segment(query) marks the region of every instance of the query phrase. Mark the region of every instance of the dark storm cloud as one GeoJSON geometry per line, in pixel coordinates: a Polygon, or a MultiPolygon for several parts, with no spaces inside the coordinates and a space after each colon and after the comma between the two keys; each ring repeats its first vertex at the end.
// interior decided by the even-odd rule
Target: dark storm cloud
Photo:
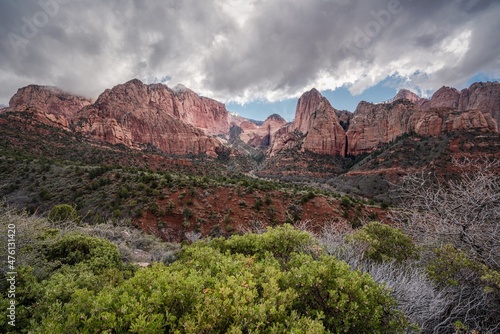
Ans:
{"type": "Polygon", "coordinates": [[[221,99],[251,100],[257,98],[278,99],[294,96],[314,86],[320,89],[330,89],[347,84],[353,93],[358,93],[391,75],[399,77],[408,86],[431,91],[442,85],[461,85],[477,72],[499,73],[500,40],[496,36],[499,30],[500,2],[492,0],[433,1],[389,0],[358,1],[338,0],[225,0],[148,0],[73,1],[67,0],[13,1],[0,0],[0,103],[6,103],[17,88],[32,83],[55,85],[67,90],[93,97],[106,88],[136,77],[147,82],[170,79],[169,86],[181,82],[199,92],[221,99]]]}
{"type": "MultiPolygon", "coordinates": [[[[309,86],[316,85],[325,71],[332,77],[331,85],[353,84],[352,89],[358,93],[390,75],[408,76],[412,73],[423,72],[432,75],[440,65],[443,56],[451,61],[439,71],[433,81],[437,86],[447,82],[440,79],[452,80],[456,84],[467,80],[466,76],[457,77],[455,57],[459,57],[459,49],[447,51],[444,44],[453,41],[453,36],[465,29],[471,29],[480,51],[497,60],[499,55],[488,51],[500,42],[490,39],[485,40],[484,33],[475,35],[474,31],[484,30],[494,32],[495,20],[490,17],[493,13],[500,15],[499,6],[493,1],[463,1],[447,2],[425,1],[318,1],[277,1],[261,3],[258,8],[259,15],[253,17],[236,33],[233,42],[225,45],[211,55],[210,63],[206,63],[205,72],[210,74],[206,80],[207,85],[216,89],[227,91],[228,95],[237,94],[243,90],[264,91],[271,89],[282,89],[284,95],[302,91],[309,86]]],[[[472,68],[462,71],[468,75],[481,69],[481,64],[477,63],[472,68]]],[[[424,85],[427,90],[436,86],[424,85]]],[[[323,89],[336,87],[322,86],[323,89]]]]}

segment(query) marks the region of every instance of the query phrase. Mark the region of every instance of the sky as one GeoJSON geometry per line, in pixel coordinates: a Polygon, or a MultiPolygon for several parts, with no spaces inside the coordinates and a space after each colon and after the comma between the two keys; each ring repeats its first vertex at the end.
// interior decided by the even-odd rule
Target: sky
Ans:
{"type": "Polygon", "coordinates": [[[52,85],[75,94],[95,98],[106,89],[135,78],[147,83],[161,82],[171,87],[181,83],[200,94],[226,103],[228,109],[249,118],[262,120],[272,113],[278,113],[288,120],[293,120],[297,98],[312,87],[320,90],[335,108],[353,111],[360,100],[378,102],[390,99],[401,88],[409,89],[426,98],[443,85],[463,89],[475,81],[498,81],[500,77],[500,0],[490,0],[242,0],[0,0],[0,104],[6,105],[18,88],[31,84],[52,85]]]}

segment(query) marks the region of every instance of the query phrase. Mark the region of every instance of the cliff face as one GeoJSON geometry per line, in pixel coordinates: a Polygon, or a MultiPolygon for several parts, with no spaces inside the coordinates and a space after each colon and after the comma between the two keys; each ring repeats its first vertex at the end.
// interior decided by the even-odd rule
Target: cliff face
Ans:
{"type": "Polygon", "coordinates": [[[472,130],[484,132],[498,132],[498,128],[496,123],[493,119],[490,114],[484,114],[479,110],[457,111],[456,109],[441,107],[443,108],[434,108],[422,114],[415,125],[414,130],[417,134],[428,136],[435,136],[443,133],[461,130],[472,130]]]}
{"type": "Polygon", "coordinates": [[[473,83],[468,89],[461,90],[458,106],[458,110],[471,110],[476,109],[485,114],[489,113],[500,128],[500,82],[473,83]]]}
{"type": "Polygon", "coordinates": [[[439,108],[443,107],[453,109],[457,109],[459,104],[460,93],[457,89],[448,87],[442,87],[434,93],[431,99],[423,102],[420,108],[424,111],[434,108],[439,108]]]}
{"type": "MultiPolygon", "coordinates": [[[[229,133],[230,123],[230,118],[224,104],[209,98],[199,96],[194,92],[181,85],[179,85],[173,88],[173,95],[172,99],[174,104],[175,112],[176,116],[181,120],[198,128],[204,130],[206,134],[211,135],[225,134],[229,133]]],[[[160,85],[166,88],[166,86],[160,85]]]]}
{"type": "Polygon", "coordinates": [[[356,109],[347,132],[347,141],[348,145],[347,154],[354,155],[370,152],[380,143],[390,142],[399,136],[412,130],[416,122],[415,118],[417,111],[414,105],[406,100],[401,100],[388,104],[374,104],[366,102],[361,102],[356,109]]]}
{"type": "Polygon", "coordinates": [[[240,126],[240,139],[252,146],[267,150],[268,155],[274,155],[286,149],[294,149],[327,155],[355,155],[371,152],[381,144],[389,142],[401,135],[413,131],[419,134],[433,136],[451,131],[470,130],[486,132],[498,132],[500,121],[500,86],[499,82],[476,83],[460,92],[454,88],[442,87],[429,99],[422,99],[410,91],[402,90],[392,99],[386,103],[376,104],[361,102],[354,113],[336,110],[315,88],[305,93],[298,100],[294,122],[288,124],[280,115],[271,115],[261,126],[241,117],[230,115],[223,104],[211,99],[199,96],[194,92],[180,85],[172,89],[162,84],[146,85],[135,79],[104,91],[94,103],[83,97],[75,96],[53,87],[31,85],[20,89],[11,99],[9,107],[0,109],[0,112],[17,112],[30,113],[30,117],[42,123],[77,132],[89,139],[138,148],[153,145],[167,153],[183,155],[205,153],[214,156],[216,151],[222,144],[213,135],[228,134],[231,125],[240,126]]]}
{"type": "Polygon", "coordinates": [[[402,89],[400,90],[399,90],[395,97],[394,96],[393,101],[402,100],[402,99],[407,100],[413,103],[418,103],[425,99],[420,98],[417,94],[416,94],[406,89],[402,89]]]}
{"type": "Polygon", "coordinates": [[[302,150],[307,150],[315,153],[329,155],[344,155],[345,151],[346,139],[345,132],[341,125],[335,109],[330,104],[316,89],[304,93],[299,99],[297,105],[294,122],[283,131],[277,132],[278,138],[275,134],[275,139],[272,146],[269,151],[271,155],[275,154],[294,145],[294,141],[300,146],[302,150]],[[295,132],[303,135],[290,135],[289,132],[295,132]],[[286,136],[280,139],[279,136],[286,136]],[[298,142],[300,137],[301,143],[298,142]]]}
{"type": "Polygon", "coordinates": [[[73,120],[74,130],[92,140],[102,141],[114,144],[120,143],[130,147],[140,148],[150,144],[167,153],[174,154],[193,154],[206,153],[215,157],[215,149],[221,145],[216,139],[210,137],[201,129],[195,128],[191,123],[207,125],[216,118],[207,117],[203,120],[198,120],[185,109],[187,105],[198,106],[194,113],[202,110],[208,112],[208,108],[204,108],[201,98],[195,98],[191,92],[182,92],[178,94],[163,85],[154,85],[148,86],[137,80],[133,80],[105,91],[94,104],[82,109],[73,120]]]}
{"type": "Polygon", "coordinates": [[[263,125],[258,125],[248,120],[242,121],[239,125],[242,131],[240,134],[240,139],[247,144],[256,147],[264,149],[271,145],[274,139],[276,132],[288,123],[280,115],[274,114],[266,119],[262,124],[263,125]]]}
{"type": "Polygon", "coordinates": [[[135,79],[123,84],[117,85],[101,94],[95,104],[98,109],[117,108],[123,111],[140,110],[149,110],[167,114],[179,120],[202,130],[208,135],[225,134],[229,132],[229,117],[224,104],[208,98],[198,96],[197,94],[183,86],[179,85],[172,89],[162,84],[145,85],[140,81],[135,79]]]}
{"type": "Polygon", "coordinates": [[[69,123],[71,118],[82,108],[91,104],[91,100],[83,97],[72,95],[55,87],[32,85],[18,89],[17,93],[10,99],[8,108],[3,111],[16,111],[23,112],[28,111],[32,113],[35,118],[45,124],[59,126],[69,131],[69,123]]]}
{"type": "Polygon", "coordinates": [[[500,124],[500,82],[479,82],[473,84],[468,88],[459,91],[453,88],[445,87],[440,88],[432,97],[430,100],[425,101],[422,105],[422,110],[426,111],[433,108],[449,108],[461,111],[478,110],[484,114],[491,114],[492,118],[496,121],[497,125],[500,124]]]}
{"type": "Polygon", "coordinates": [[[348,143],[348,154],[356,155],[373,151],[380,144],[386,143],[405,133],[413,131],[422,135],[433,136],[452,131],[467,131],[498,132],[498,127],[500,115],[500,83],[475,83],[471,87],[460,92],[453,88],[443,87],[434,93],[430,100],[422,99],[409,91],[400,91],[390,103],[374,104],[363,102],[359,104],[350,123],[347,133],[348,143]]]}

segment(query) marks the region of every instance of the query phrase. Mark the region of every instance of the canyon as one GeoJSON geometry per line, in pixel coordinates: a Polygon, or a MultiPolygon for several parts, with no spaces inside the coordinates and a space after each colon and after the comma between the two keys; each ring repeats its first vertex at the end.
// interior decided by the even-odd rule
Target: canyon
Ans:
{"type": "MultiPolygon", "coordinates": [[[[432,136],[459,131],[475,131],[483,133],[497,133],[500,120],[500,82],[475,83],[461,91],[448,87],[443,87],[436,91],[430,99],[421,98],[408,90],[400,90],[394,98],[383,103],[360,102],[353,113],[335,109],[316,88],[306,92],[298,99],[294,121],[286,122],[280,115],[271,115],[261,124],[230,113],[226,109],[224,104],[209,98],[200,96],[191,90],[181,85],[171,88],[162,84],[145,84],[136,79],[106,90],[94,101],[65,92],[55,87],[31,85],[20,89],[11,99],[8,107],[0,109],[0,113],[26,113],[41,123],[63,129],[94,143],[121,144],[134,149],[155,148],[167,154],[179,155],[202,154],[214,157],[227,146],[231,131],[236,129],[237,138],[246,145],[262,151],[270,158],[288,150],[333,156],[355,156],[371,152],[405,134],[414,133],[424,136],[432,136]]],[[[239,153],[236,149],[229,147],[235,155],[239,153]]]]}

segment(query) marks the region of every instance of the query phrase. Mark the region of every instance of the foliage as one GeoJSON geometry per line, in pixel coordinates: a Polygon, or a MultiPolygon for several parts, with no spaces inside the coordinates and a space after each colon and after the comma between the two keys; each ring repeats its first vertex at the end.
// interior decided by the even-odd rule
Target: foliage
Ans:
{"type": "Polygon", "coordinates": [[[255,256],[258,258],[265,257],[269,252],[275,258],[283,264],[287,263],[291,254],[301,252],[313,255],[317,257],[323,254],[323,252],[316,241],[308,233],[294,229],[292,226],[287,224],[283,226],[268,229],[266,233],[260,235],[258,234],[250,233],[240,236],[236,235],[227,240],[222,238],[215,239],[209,242],[210,246],[220,249],[223,252],[227,252],[243,254],[249,256],[255,256]]]}
{"type": "Polygon", "coordinates": [[[306,192],[308,193],[303,194],[301,198],[301,202],[302,204],[307,203],[307,202],[317,196],[316,195],[314,192],[310,191],[306,192]]]}
{"type": "Polygon", "coordinates": [[[411,259],[418,259],[419,255],[419,252],[416,246],[410,237],[404,234],[401,230],[379,222],[372,222],[357,231],[350,237],[351,242],[356,242],[361,243],[364,247],[364,253],[366,257],[376,262],[389,261],[395,260],[398,263],[411,259]]]}
{"type": "Polygon", "coordinates": [[[74,207],[68,204],[60,204],[53,206],[48,215],[48,219],[53,222],[75,221],[76,222],[80,220],[80,219],[77,212],[74,207]]]}
{"type": "MultiPolygon", "coordinates": [[[[22,265],[17,269],[15,299],[16,303],[16,327],[14,328],[7,324],[5,318],[0,318],[0,330],[6,333],[13,330],[21,332],[32,326],[36,329],[38,321],[54,309],[59,309],[84,291],[91,297],[106,287],[116,285],[131,277],[134,268],[123,265],[117,247],[106,240],[88,236],[76,234],[63,235],[55,234],[46,238],[41,246],[33,248],[42,252],[43,259],[32,264],[45,264],[49,269],[43,277],[37,274],[37,268],[29,265],[22,265]]],[[[2,289],[0,300],[1,306],[9,301],[6,290],[2,289]]]]}
{"type": "Polygon", "coordinates": [[[466,334],[466,328],[479,329],[486,331],[490,330],[494,332],[500,326],[500,320],[498,313],[500,306],[500,272],[472,259],[464,252],[450,244],[434,249],[435,257],[432,258],[427,268],[429,277],[445,289],[447,298],[452,302],[446,314],[448,320],[461,324],[460,328],[466,334]]]}
{"type": "Polygon", "coordinates": [[[81,263],[87,265],[94,270],[97,271],[107,268],[119,267],[121,263],[120,255],[116,246],[106,240],[89,236],[76,234],[71,234],[62,237],[56,241],[49,247],[45,253],[47,260],[54,262],[56,261],[62,265],[73,265],[81,263]]]}
{"type": "Polygon", "coordinates": [[[92,289],[93,278],[87,274],[79,278],[71,274],[74,270],[68,269],[49,285],[54,286],[59,279],[61,283],[79,280],[78,289],[72,289],[64,295],[69,299],[55,301],[47,310],[41,320],[33,323],[31,329],[33,333],[106,332],[157,333],[161,332],[184,333],[240,333],[249,332],[274,333],[278,332],[311,333],[401,333],[408,324],[402,315],[395,308],[395,302],[384,288],[375,283],[370,276],[351,270],[349,266],[322,252],[309,234],[294,229],[290,226],[283,226],[259,235],[251,233],[226,239],[216,239],[210,242],[202,241],[184,247],[178,260],[168,266],[157,264],[138,271],[131,279],[108,285],[99,291],[92,289]]]}

